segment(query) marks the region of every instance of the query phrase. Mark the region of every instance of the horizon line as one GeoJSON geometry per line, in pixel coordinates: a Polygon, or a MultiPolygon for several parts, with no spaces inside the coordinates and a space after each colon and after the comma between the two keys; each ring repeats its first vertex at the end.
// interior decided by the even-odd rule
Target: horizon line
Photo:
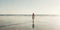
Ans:
{"type": "MultiPolygon", "coordinates": [[[[0,16],[32,16],[32,14],[0,14],[0,16]]],[[[60,16],[60,15],[48,14],[35,14],[35,16],[60,16]]]]}

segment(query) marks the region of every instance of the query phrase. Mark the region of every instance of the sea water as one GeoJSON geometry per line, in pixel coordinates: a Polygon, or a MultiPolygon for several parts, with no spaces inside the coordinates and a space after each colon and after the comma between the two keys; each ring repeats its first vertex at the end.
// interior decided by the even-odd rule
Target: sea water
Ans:
{"type": "MultiPolygon", "coordinates": [[[[0,16],[0,30],[33,30],[32,25],[32,23],[33,19],[32,21],[32,16],[0,16]]],[[[60,30],[60,16],[35,16],[34,21],[34,27],[35,25],[34,30],[60,30]]]]}

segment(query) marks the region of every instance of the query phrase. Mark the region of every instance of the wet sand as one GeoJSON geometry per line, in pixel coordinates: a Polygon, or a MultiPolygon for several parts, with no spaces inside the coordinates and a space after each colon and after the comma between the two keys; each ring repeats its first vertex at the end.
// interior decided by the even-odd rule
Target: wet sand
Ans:
{"type": "MultiPolygon", "coordinates": [[[[0,16],[0,30],[33,30],[32,27],[32,20],[31,16],[0,16]]],[[[35,26],[34,30],[60,30],[60,16],[36,16],[35,19],[35,24],[34,22],[35,26]]]]}

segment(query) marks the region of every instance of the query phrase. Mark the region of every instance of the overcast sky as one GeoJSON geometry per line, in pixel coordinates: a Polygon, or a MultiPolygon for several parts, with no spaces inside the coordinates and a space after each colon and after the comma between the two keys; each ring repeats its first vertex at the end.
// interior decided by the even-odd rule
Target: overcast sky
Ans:
{"type": "Polygon", "coordinates": [[[4,13],[2,14],[6,13],[10,14],[9,13],[11,14],[12,13],[16,14],[15,13],[19,14],[23,13],[24,15],[25,13],[30,14],[34,12],[34,13],[39,14],[60,14],[60,0],[0,0],[0,13],[4,13]]]}

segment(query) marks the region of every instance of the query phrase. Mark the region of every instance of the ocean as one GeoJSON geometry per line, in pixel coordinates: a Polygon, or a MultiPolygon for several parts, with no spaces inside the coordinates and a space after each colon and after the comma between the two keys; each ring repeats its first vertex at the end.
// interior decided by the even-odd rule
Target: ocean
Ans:
{"type": "Polygon", "coordinates": [[[33,19],[32,21],[32,16],[0,16],[0,30],[56,30],[60,30],[60,16],[35,16],[34,23],[35,27],[34,25],[34,29],[32,27],[32,23],[33,19]]]}

